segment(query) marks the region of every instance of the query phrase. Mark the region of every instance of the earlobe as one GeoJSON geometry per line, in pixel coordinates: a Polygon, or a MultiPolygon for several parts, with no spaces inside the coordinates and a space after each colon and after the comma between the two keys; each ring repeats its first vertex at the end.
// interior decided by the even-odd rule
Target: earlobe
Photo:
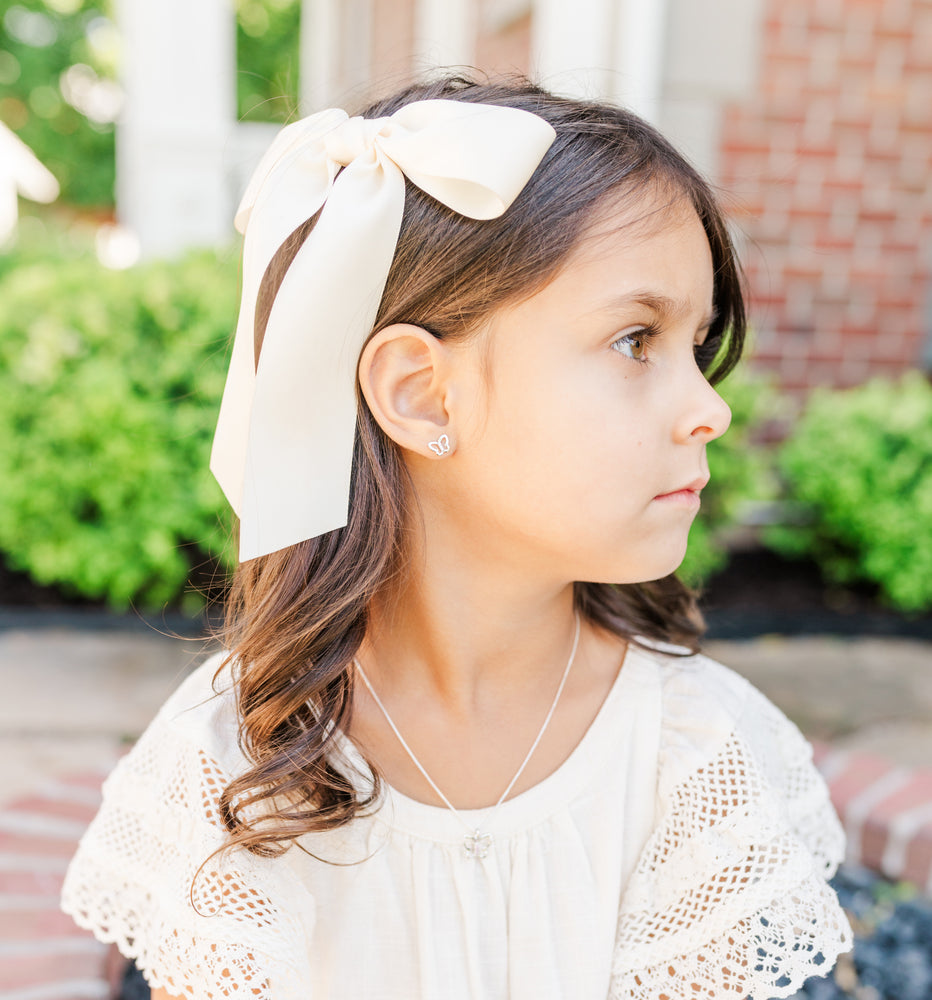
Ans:
{"type": "Polygon", "coordinates": [[[410,324],[395,324],[379,331],[368,341],[361,355],[358,370],[361,391],[371,412],[385,433],[402,447],[428,457],[441,457],[451,452],[450,417],[447,406],[447,396],[452,368],[449,348],[426,330],[410,324]]]}

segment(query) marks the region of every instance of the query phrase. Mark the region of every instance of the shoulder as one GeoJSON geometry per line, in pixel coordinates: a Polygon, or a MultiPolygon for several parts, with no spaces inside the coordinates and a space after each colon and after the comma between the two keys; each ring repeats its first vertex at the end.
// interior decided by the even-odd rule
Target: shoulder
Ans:
{"type": "Polygon", "coordinates": [[[661,792],[668,791],[723,753],[736,742],[742,742],[750,755],[767,771],[777,771],[792,763],[810,763],[812,756],[811,747],[794,724],[763,694],[735,671],[704,654],[691,654],[682,648],[651,643],[639,648],[639,654],[651,663],[657,675],[662,702],[661,751],[661,792]]]}
{"type": "Polygon", "coordinates": [[[851,931],[827,881],[843,856],[844,840],[824,783],[812,763],[810,746],[797,729],[768,699],[733,671],[704,655],[676,655],[676,650],[654,646],[641,651],[659,676],[663,707],[659,761],[656,825],[622,898],[613,997],[642,997],[638,983],[662,984],[671,1000],[698,995],[788,996],[809,976],[827,972],[838,953],[850,947],[851,931]]]}
{"type": "Polygon", "coordinates": [[[216,654],[195,670],[168,699],[142,736],[105,782],[102,806],[86,832],[69,867],[62,894],[62,907],[80,924],[105,941],[113,942],[143,970],[150,984],[189,998],[227,995],[231,986],[264,1000],[296,995],[307,978],[303,944],[314,921],[314,901],[290,871],[287,858],[263,858],[242,850],[223,850],[229,837],[221,816],[221,792],[246,763],[238,745],[238,722],[235,691],[222,654],[216,654]]]}
{"type": "Polygon", "coordinates": [[[237,701],[231,667],[227,660],[227,654],[221,650],[210,656],[189,674],[163,704],[153,721],[152,726],[163,727],[173,731],[183,738],[209,742],[211,747],[203,747],[224,752],[231,735],[235,738],[238,727],[237,701]]]}
{"type": "Polygon", "coordinates": [[[104,793],[114,794],[118,785],[125,793],[131,787],[123,772],[142,774],[148,783],[160,785],[164,782],[177,782],[182,775],[188,780],[221,780],[225,782],[250,766],[239,745],[239,718],[236,693],[231,670],[224,652],[220,651],[210,656],[187,676],[163,704],[130,751],[120,762],[104,784],[104,793]]]}

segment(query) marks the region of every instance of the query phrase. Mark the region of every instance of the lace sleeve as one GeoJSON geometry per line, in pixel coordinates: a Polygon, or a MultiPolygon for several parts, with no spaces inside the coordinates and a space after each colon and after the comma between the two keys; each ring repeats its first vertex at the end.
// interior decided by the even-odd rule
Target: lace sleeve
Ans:
{"type": "Polygon", "coordinates": [[[666,746],[661,752],[660,821],[646,846],[625,892],[620,911],[610,1000],[715,1000],[728,996],[769,1000],[793,995],[807,977],[829,973],[839,953],[851,948],[851,929],[827,881],[843,856],[844,838],[823,782],[812,764],[810,747],[792,723],[750,685],[712,661],[696,658],[674,668],[665,686],[666,746]]]}
{"type": "Polygon", "coordinates": [[[211,664],[206,664],[167,705],[105,783],[103,805],[83,837],[66,876],[61,907],[102,941],[115,943],[126,957],[134,959],[151,986],[194,1000],[223,1000],[235,996],[262,1000],[309,1000],[306,945],[314,915],[312,897],[288,874],[287,859],[263,859],[241,850],[210,857],[227,839],[217,812],[220,793],[230,777],[209,748],[219,737],[209,726],[229,723],[230,706],[221,699],[210,700],[211,664]],[[193,706],[189,711],[176,711],[182,693],[193,706]]]}

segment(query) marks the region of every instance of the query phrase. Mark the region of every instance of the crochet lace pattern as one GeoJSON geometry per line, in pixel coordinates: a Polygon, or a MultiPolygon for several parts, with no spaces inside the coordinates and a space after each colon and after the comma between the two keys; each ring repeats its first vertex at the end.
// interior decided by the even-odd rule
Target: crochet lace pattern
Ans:
{"type": "MultiPolygon", "coordinates": [[[[808,976],[824,974],[852,941],[849,925],[827,881],[843,855],[843,836],[823,782],[811,763],[811,750],[796,728],[755,689],[721,666],[698,656],[681,661],[658,657],[664,677],[664,723],[659,761],[658,822],[621,899],[608,1000],[714,1000],[732,996],[768,1000],[790,996],[808,976]]],[[[172,718],[166,708],[104,784],[105,805],[86,833],[65,882],[62,906],[80,924],[136,961],[151,985],[192,1000],[303,1000],[313,979],[308,942],[314,923],[314,899],[291,871],[288,855],[270,860],[239,851],[213,854],[227,839],[218,815],[219,794],[230,778],[211,751],[188,740],[183,719],[172,718]]],[[[223,710],[234,725],[233,704],[223,710]]]]}
{"type": "Polygon", "coordinates": [[[115,943],[123,955],[136,961],[151,986],[191,1000],[223,1000],[242,997],[270,1000],[304,997],[310,973],[306,955],[306,928],[314,922],[314,900],[288,873],[288,867],[239,850],[211,857],[227,840],[218,812],[220,794],[230,778],[210,755],[185,745],[169,727],[152,726],[104,784],[104,798],[114,804],[100,812],[80,845],[80,865],[69,870],[62,896],[62,908],[103,941],[115,943]]]}
{"type": "MultiPolygon", "coordinates": [[[[626,889],[620,910],[610,1000],[711,1000],[731,996],[769,1000],[793,995],[808,976],[826,974],[852,942],[850,926],[827,882],[844,855],[844,837],[823,782],[811,763],[811,749],[797,729],[754,688],[713,662],[705,660],[703,677],[718,676],[723,713],[738,716],[723,746],[711,753],[706,764],[659,793],[667,807],[626,889]]],[[[669,669],[672,744],[665,753],[670,771],[678,771],[677,757],[688,757],[700,741],[689,733],[690,721],[676,718],[677,713],[694,711],[703,692],[689,663],[669,669]]]]}

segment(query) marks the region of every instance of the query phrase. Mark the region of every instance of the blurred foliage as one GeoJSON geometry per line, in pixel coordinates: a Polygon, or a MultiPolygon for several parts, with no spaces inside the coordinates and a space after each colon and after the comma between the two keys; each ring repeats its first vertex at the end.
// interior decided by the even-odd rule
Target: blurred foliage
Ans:
{"type": "Polygon", "coordinates": [[[208,552],[222,559],[228,548],[227,508],[206,464],[228,357],[228,341],[235,324],[237,276],[236,260],[201,251],[173,263],[158,262],[119,272],[105,270],[92,256],[32,258],[0,277],[0,544],[11,568],[27,571],[36,581],[122,608],[134,602],[147,609],[180,602],[190,608],[199,602],[195,595],[182,598],[193,560],[208,552]]]}
{"type": "Polygon", "coordinates": [[[775,497],[777,485],[772,465],[772,452],[755,441],[763,424],[773,418],[777,402],[777,393],[770,383],[740,368],[716,387],[732,409],[732,420],[727,433],[708,445],[708,459],[711,478],[702,495],[701,509],[691,528],[686,556],[677,574],[688,583],[696,587],[728,562],[726,532],[740,521],[746,507],[750,504],[766,502],[775,497]]]}
{"type": "MultiPolygon", "coordinates": [[[[119,34],[114,21],[114,0],[0,0],[0,120],[16,132],[60,181],[62,201],[84,207],[110,208],[113,204],[115,168],[114,123],[123,97],[116,81],[121,54],[119,34]]],[[[300,0],[236,0],[237,36],[237,112],[240,119],[283,122],[295,117],[298,95],[300,0]]]]}
{"type": "Polygon", "coordinates": [[[765,534],[766,543],[784,555],[814,557],[829,580],[839,583],[869,582],[877,585],[884,600],[904,612],[932,609],[932,388],[921,374],[913,371],[895,382],[873,381],[855,389],[813,392],[806,410],[782,448],[778,459],[791,499],[799,504],[802,524],[773,526],[765,534]]]}
{"type": "Polygon", "coordinates": [[[0,120],[14,130],[58,179],[64,201],[83,206],[111,206],[113,201],[114,169],[114,130],[112,119],[117,110],[118,92],[113,82],[118,55],[116,32],[110,17],[112,0],[0,0],[0,120]],[[79,110],[78,105],[92,112],[92,118],[79,110]]]}
{"type": "Polygon", "coordinates": [[[295,118],[298,103],[300,0],[236,0],[237,28],[237,113],[240,120],[286,122],[295,118]]]}

